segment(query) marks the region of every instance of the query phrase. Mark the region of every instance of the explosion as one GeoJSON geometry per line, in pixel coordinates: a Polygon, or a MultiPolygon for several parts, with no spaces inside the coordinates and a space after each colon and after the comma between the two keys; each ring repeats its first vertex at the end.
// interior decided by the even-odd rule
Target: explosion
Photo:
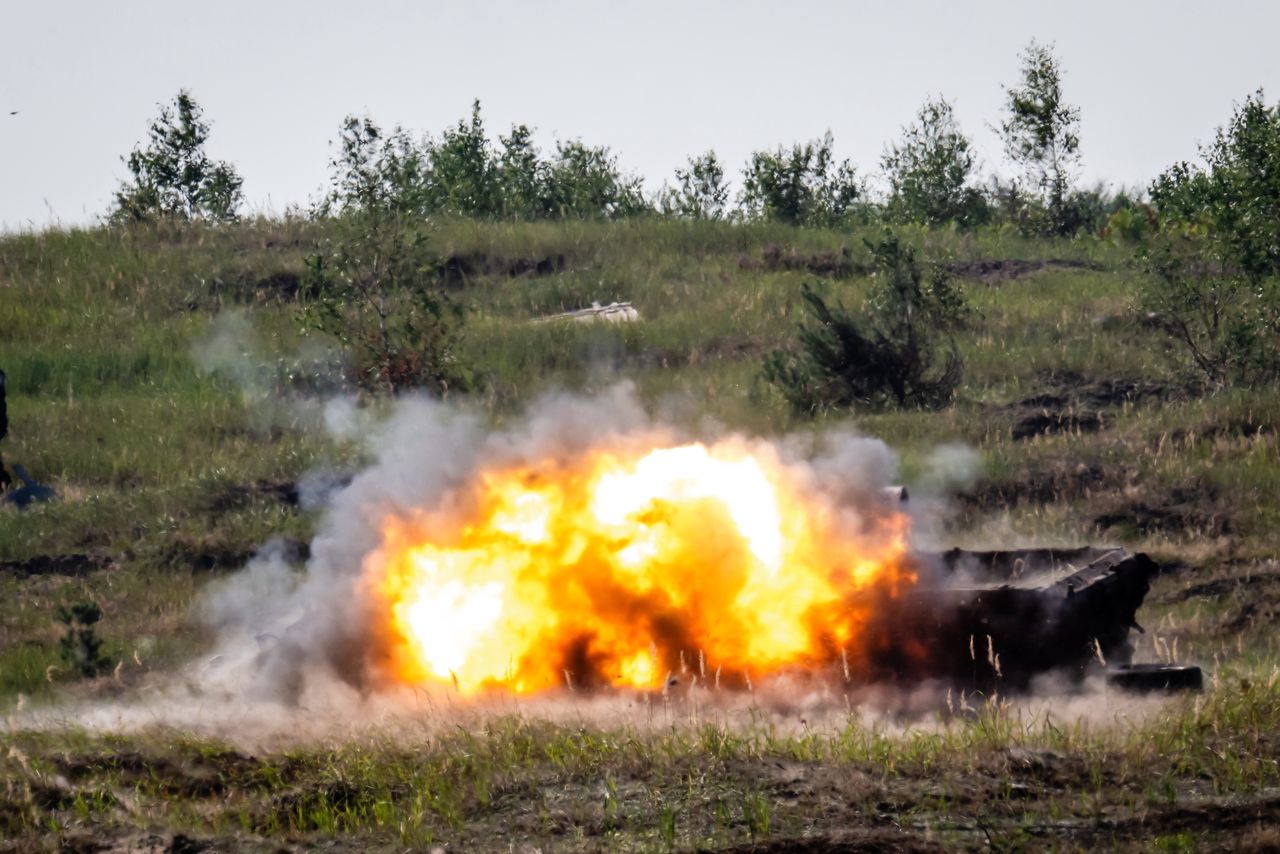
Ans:
{"type": "Polygon", "coordinates": [[[362,585],[385,619],[383,656],[389,677],[404,684],[452,684],[465,696],[495,689],[524,694],[559,686],[657,688],[678,672],[731,685],[790,670],[813,670],[857,652],[870,590],[892,596],[915,579],[907,555],[907,518],[873,496],[874,486],[854,508],[815,486],[811,469],[782,459],[772,444],[728,438],[712,444],[613,443],[553,459],[488,464],[434,506],[387,514],[380,527],[380,545],[364,559],[362,585]]]}

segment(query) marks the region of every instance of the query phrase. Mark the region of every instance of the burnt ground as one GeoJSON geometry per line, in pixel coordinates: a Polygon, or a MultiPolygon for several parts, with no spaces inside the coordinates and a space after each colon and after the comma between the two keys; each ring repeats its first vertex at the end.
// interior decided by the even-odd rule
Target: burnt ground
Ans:
{"type": "MultiPolygon", "coordinates": [[[[204,535],[176,534],[159,551],[155,558],[163,565],[199,573],[215,573],[243,569],[260,550],[258,545],[246,544],[238,540],[228,538],[215,531],[204,535]]],[[[292,563],[305,563],[310,554],[310,543],[290,537],[277,537],[273,540],[280,544],[282,556],[292,563]]]]}
{"type": "Polygon", "coordinates": [[[243,508],[260,499],[275,501],[288,507],[296,507],[300,504],[301,492],[297,481],[288,479],[261,479],[241,484],[229,484],[213,490],[203,501],[203,509],[216,514],[224,513],[243,508]]]}

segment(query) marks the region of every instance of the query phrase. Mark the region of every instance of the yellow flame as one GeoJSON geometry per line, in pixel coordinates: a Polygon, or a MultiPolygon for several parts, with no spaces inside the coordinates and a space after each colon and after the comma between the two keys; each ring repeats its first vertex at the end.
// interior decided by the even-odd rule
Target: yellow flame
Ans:
{"type": "Polygon", "coordinates": [[[391,674],[407,682],[451,681],[467,694],[492,686],[520,692],[547,689],[569,679],[580,685],[652,686],[685,655],[702,649],[709,664],[729,672],[765,672],[811,663],[856,640],[857,613],[847,606],[849,594],[876,584],[893,585],[912,579],[904,566],[906,519],[885,510],[863,520],[865,530],[850,533],[835,522],[842,515],[764,445],[725,442],[639,450],[596,450],[573,460],[485,471],[471,488],[463,518],[426,508],[417,516],[386,519],[381,547],[367,558],[365,569],[389,611],[391,674]]]}

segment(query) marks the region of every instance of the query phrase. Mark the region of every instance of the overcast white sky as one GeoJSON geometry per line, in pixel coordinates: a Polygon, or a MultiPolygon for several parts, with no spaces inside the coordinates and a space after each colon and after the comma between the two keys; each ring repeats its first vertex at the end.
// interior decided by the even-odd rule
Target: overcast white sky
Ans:
{"type": "Polygon", "coordinates": [[[534,126],[544,147],[569,136],[613,147],[625,169],[640,173],[652,191],[691,155],[713,147],[735,174],[752,150],[834,133],[837,154],[874,173],[883,149],[928,95],[945,94],[983,155],[986,169],[1007,171],[992,126],[999,121],[1003,84],[1016,83],[1019,51],[1032,37],[1055,43],[1064,68],[1066,97],[1082,109],[1083,179],[1143,186],[1168,163],[1187,158],[1229,117],[1232,104],[1262,85],[1273,102],[1280,93],[1280,3],[1275,0],[1026,2],[657,2],[253,2],[0,0],[0,226],[11,229],[91,222],[106,211],[125,170],[120,158],[142,139],[157,106],[186,86],[213,123],[210,152],[237,165],[252,209],[277,211],[308,200],[325,181],[330,142],[344,114],[368,112],[379,123],[435,133],[466,114],[478,96],[492,137],[520,121],[534,126]]]}

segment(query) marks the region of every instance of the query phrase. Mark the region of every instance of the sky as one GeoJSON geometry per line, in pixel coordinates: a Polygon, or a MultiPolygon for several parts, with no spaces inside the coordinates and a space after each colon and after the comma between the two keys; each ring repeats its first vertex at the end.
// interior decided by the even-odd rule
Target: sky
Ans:
{"type": "Polygon", "coordinates": [[[833,134],[836,152],[874,179],[884,150],[928,97],[946,96],[982,158],[982,172],[1012,175],[996,135],[1006,86],[1018,83],[1019,53],[1031,38],[1053,43],[1064,72],[1065,99],[1081,108],[1081,182],[1142,187],[1171,163],[1193,158],[1239,101],[1259,87],[1280,96],[1280,1],[1195,2],[1138,0],[883,2],[605,2],[541,0],[478,2],[277,2],[0,0],[0,228],[8,231],[91,224],[108,212],[114,191],[128,174],[121,158],[143,140],[159,105],[187,87],[212,121],[209,155],[231,161],[242,175],[250,212],[278,213],[314,198],[327,181],[330,145],[344,116],[369,114],[379,124],[435,134],[464,117],[477,97],[492,139],[515,123],[530,124],[544,149],[571,137],[611,147],[625,171],[641,175],[653,192],[693,155],[712,148],[735,176],[752,151],[833,134]]]}

